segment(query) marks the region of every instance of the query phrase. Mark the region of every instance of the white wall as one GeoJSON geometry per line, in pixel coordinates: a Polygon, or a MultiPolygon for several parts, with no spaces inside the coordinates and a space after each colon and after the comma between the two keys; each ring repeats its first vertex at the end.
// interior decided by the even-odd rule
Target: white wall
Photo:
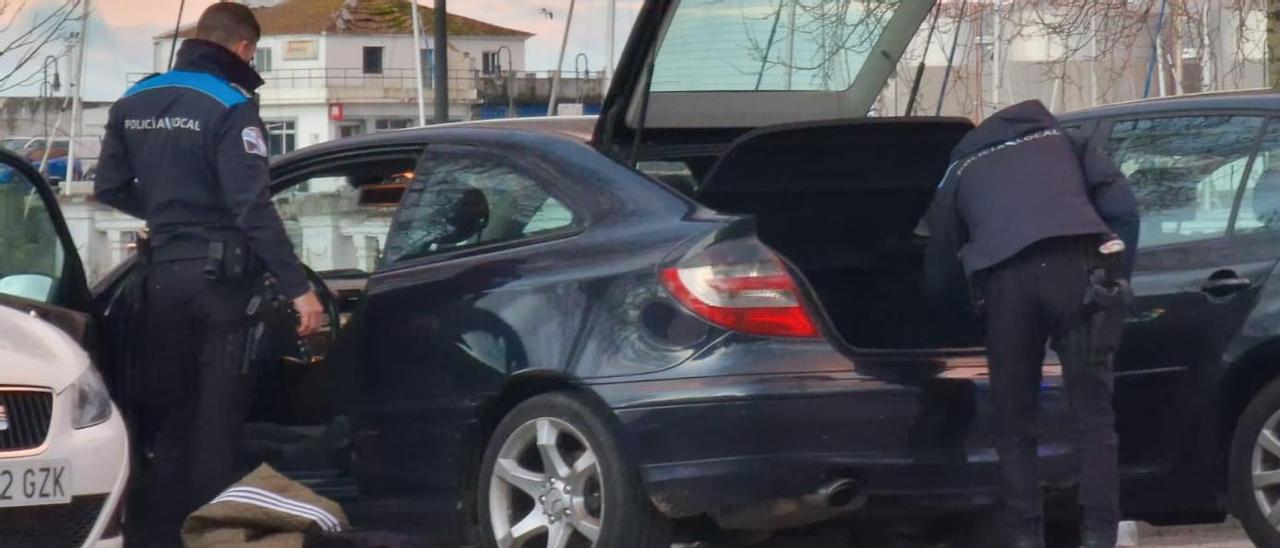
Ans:
{"type": "MultiPolygon", "coordinates": [[[[383,47],[383,67],[386,72],[412,71],[415,67],[413,36],[397,35],[273,35],[264,37],[259,41],[258,48],[271,48],[272,72],[327,68],[334,72],[349,68],[357,76],[363,70],[363,47],[383,47]],[[287,42],[300,40],[316,40],[316,59],[284,60],[287,42]]],[[[450,57],[450,70],[478,70],[482,68],[482,52],[495,51],[505,45],[511,49],[515,71],[525,71],[525,38],[511,38],[453,37],[450,41],[455,52],[450,57]],[[463,56],[462,63],[457,59],[457,52],[463,56]]],[[[171,41],[167,40],[155,40],[153,46],[153,71],[160,72],[167,71],[171,41]]],[[[433,48],[433,39],[429,35],[424,37],[425,48],[433,48]]],[[[505,51],[500,58],[503,64],[508,63],[505,51]]]]}
{"type": "MultiPolygon", "coordinates": [[[[383,46],[383,71],[413,70],[415,66],[414,42],[411,36],[377,35],[363,36],[341,35],[326,36],[326,64],[331,69],[354,69],[358,71],[363,68],[363,47],[383,46]]],[[[427,45],[431,40],[426,40],[427,45]]]]}
{"type": "MultiPolygon", "coordinates": [[[[498,51],[501,46],[507,46],[512,52],[512,63],[515,67],[506,67],[508,60],[505,50],[500,54],[500,63],[507,69],[513,69],[518,72],[526,70],[525,55],[525,40],[521,38],[493,38],[471,37],[455,37],[450,40],[453,46],[468,55],[475,63],[475,69],[482,69],[482,53],[486,51],[498,51]]],[[[594,68],[599,71],[604,66],[594,68]]]]}
{"type": "Polygon", "coordinates": [[[331,125],[328,116],[327,105],[323,104],[311,105],[273,105],[263,104],[260,109],[262,119],[268,124],[274,121],[294,121],[296,130],[296,149],[327,141],[332,138],[331,125]]]}
{"type": "Polygon", "coordinates": [[[271,64],[272,71],[308,69],[321,69],[325,67],[325,59],[326,37],[318,35],[281,35],[277,36],[265,36],[258,42],[258,49],[270,48],[272,57],[271,64]],[[315,41],[315,59],[303,59],[285,60],[286,44],[295,41],[315,41]]]}

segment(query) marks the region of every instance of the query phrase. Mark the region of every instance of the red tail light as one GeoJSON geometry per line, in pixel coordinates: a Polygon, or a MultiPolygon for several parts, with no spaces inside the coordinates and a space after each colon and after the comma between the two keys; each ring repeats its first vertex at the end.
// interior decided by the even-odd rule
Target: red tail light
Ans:
{"type": "Polygon", "coordinates": [[[665,286],[682,305],[708,322],[735,331],[757,335],[787,337],[818,337],[819,333],[813,319],[804,307],[797,284],[777,257],[760,247],[753,246],[749,258],[733,253],[704,253],[678,266],[662,270],[661,277],[665,286]]]}

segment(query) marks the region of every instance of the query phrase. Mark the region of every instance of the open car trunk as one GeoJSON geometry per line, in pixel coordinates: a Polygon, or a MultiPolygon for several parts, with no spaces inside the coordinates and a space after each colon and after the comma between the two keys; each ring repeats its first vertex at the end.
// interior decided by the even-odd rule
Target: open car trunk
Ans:
{"type": "Polygon", "coordinates": [[[982,347],[981,325],[972,314],[963,283],[943,298],[928,298],[922,288],[924,239],[914,234],[947,168],[951,149],[973,125],[964,119],[897,118],[807,123],[762,128],[740,137],[710,170],[696,196],[699,202],[721,212],[755,215],[760,239],[791,261],[808,281],[831,324],[848,345],[861,349],[902,349],[919,350],[982,347]]]}

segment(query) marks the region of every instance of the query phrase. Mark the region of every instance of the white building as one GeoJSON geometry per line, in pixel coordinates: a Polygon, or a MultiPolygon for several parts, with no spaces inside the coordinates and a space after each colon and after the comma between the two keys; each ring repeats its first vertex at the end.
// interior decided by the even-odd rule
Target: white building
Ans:
{"type": "MultiPolygon", "coordinates": [[[[410,5],[406,0],[256,0],[249,3],[264,30],[255,63],[267,84],[260,91],[262,116],[267,125],[273,155],[340,137],[418,125],[416,56],[422,56],[428,122],[434,122],[434,45],[431,33],[434,23],[434,9],[419,5],[424,44],[415,48],[410,5]]],[[[450,122],[469,119],[474,105],[478,103],[477,78],[503,70],[524,71],[525,43],[531,34],[452,14],[448,16],[450,122]]],[[[173,33],[165,33],[154,38],[154,64],[157,72],[167,69],[173,33]]],[[[194,35],[193,25],[179,31],[180,39],[194,35]]]]}
{"type": "MultiPolygon", "coordinates": [[[[434,14],[431,8],[419,6],[424,38],[421,46],[415,47],[410,6],[407,0],[248,0],[264,30],[255,63],[267,84],[260,91],[261,114],[267,125],[272,155],[346,136],[418,125],[416,56],[422,56],[428,122],[433,122],[434,14]]],[[[311,180],[305,193],[295,192],[279,209],[302,260],[318,270],[337,268],[371,269],[388,228],[389,211],[375,215],[340,208],[350,200],[334,199],[349,191],[340,179],[311,180]]],[[[478,87],[498,72],[525,71],[525,43],[531,34],[456,15],[448,15],[450,120],[468,120],[479,101],[478,87]]],[[[89,186],[77,183],[62,201],[64,214],[91,279],[98,279],[125,258],[142,222],[97,203],[85,195],[89,186]]],[[[173,35],[169,33],[154,37],[153,59],[155,72],[167,71],[173,35]]],[[[194,35],[193,25],[179,30],[179,41],[194,35]]]]}

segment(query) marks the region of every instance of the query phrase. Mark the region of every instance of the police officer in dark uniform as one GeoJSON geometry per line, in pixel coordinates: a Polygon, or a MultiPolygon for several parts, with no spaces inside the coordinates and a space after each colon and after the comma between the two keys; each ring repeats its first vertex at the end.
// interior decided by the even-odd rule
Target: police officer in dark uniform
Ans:
{"type": "Polygon", "coordinates": [[[142,309],[144,337],[141,363],[133,364],[131,377],[141,379],[128,406],[143,458],[129,501],[130,543],[143,546],[175,546],[183,518],[237,479],[236,451],[240,428],[248,412],[253,386],[246,359],[250,304],[264,268],[298,313],[300,336],[314,333],[324,321],[323,311],[268,195],[268,149],[253,92],[264,83],[250,64],[261,31],[251,9],[236,3],[216,3],[204,12],[196,25],[196,37],[183,42],[173,71],[147,78],[131,88],[111,109],[95,184],[96,199],[147,222],[150,234],[142,309]]]}
{"type": "Polygon", "coordinates": [[[952,155],[953,163],[939,188],[927,218],[930,240],[926,255],[926,281],[931,293],[944,293],[962,265],[981,311],[985,314],[992,397],[997,417],[997,439],[1003,499],[998,527],[1006,536],[1000,545],[1021,548],[1044,547],[1043,495],[1039,471],[1037,408],[1046,343],[1050,343],[1062,361],[1067,395],[1075,424],[1080,465],[1078,501],[1083,514],[1082,533],[1086,548],[1115,547],[1119,519],[1117,446],[1112,405],[1113,373],[1111,358],[1119,342],[1138,232],[1137,203],[1126,178],[1096,146],[1067,136],[1043,104],[1033,101],[1015,105],[993,115],[961,140],[952,155]]]}

